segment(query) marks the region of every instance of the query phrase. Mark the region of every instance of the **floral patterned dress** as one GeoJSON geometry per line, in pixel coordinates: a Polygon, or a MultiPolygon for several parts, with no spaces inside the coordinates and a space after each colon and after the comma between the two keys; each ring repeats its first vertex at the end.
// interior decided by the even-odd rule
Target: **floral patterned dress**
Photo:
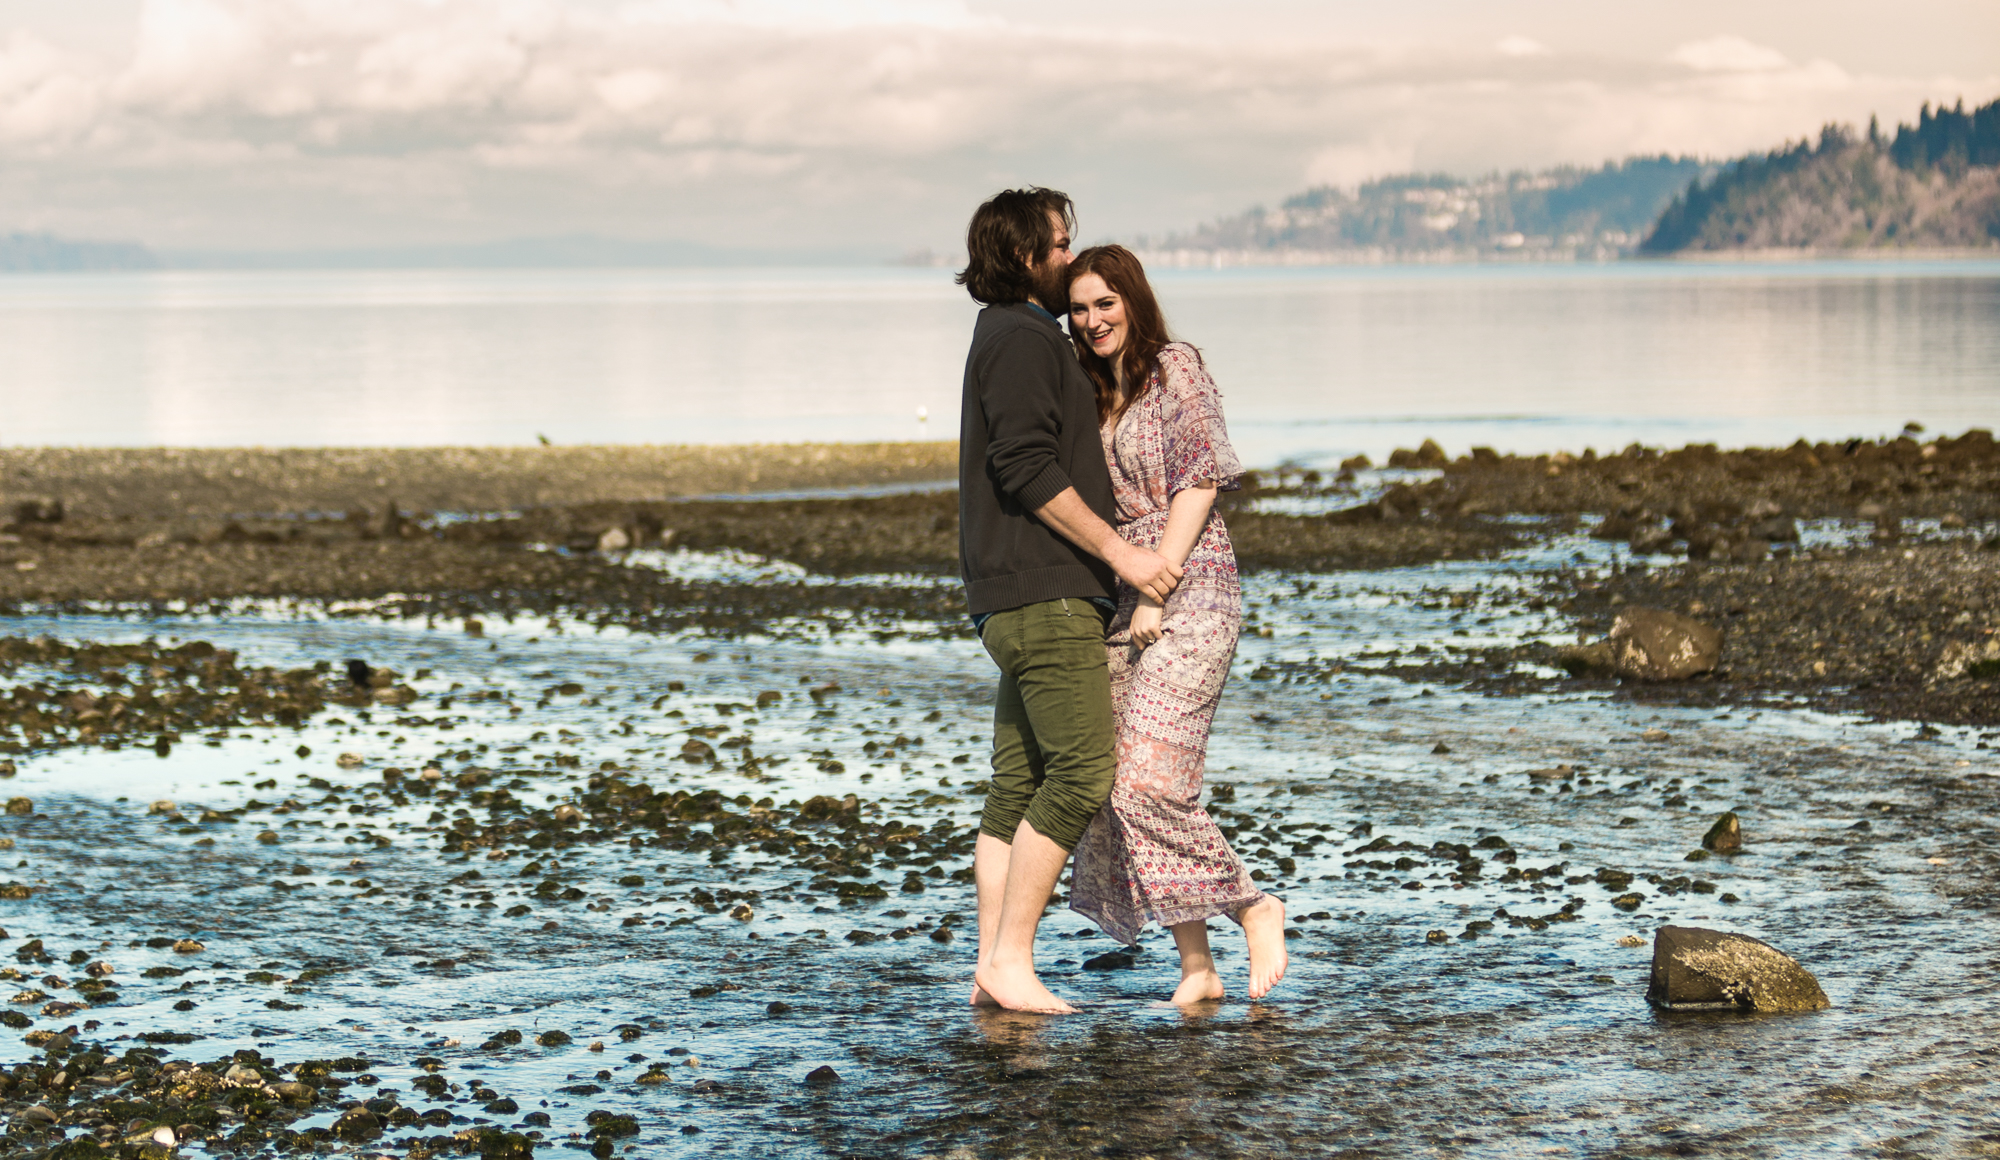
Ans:
{"type": "MultiPolygon", "coordinates": [[[[1264,897],[1199,801],[1208,736],[1241,630],[1241,592],[1233,548],[1221,517],[1213,512],[1184,566],[1184,577],[1165,605],[1161,639],[1143,651],[1130,644],[1130,627],[1138,593],[1122,583],[1107,645],[1116,727],[1117,772],[1111,796],[1074,850],[1070,905],[1120,941],[1132,945],[1149,920],[1166,927],[1224,914],[1239,922],[1241,913],[1264,897]]],[[[1243,469],[1229,443],[1215,385],[1195,348],[1176,342],[1164,348],[1148,389],[1119,419],[1101,430],[1114,487],[1117,530],[1127,542],[1156,550],[1164,533],[1173,495],[1209,480],[1223,490],[1235,490],[1243,469]]]]}

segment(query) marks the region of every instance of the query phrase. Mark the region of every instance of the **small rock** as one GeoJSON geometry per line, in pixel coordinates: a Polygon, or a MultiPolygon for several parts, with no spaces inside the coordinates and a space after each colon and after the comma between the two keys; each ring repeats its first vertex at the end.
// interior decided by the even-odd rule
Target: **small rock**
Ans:
{"type": "Polygon", "coordinates": [[[608,554],[626,550],[631,546],[631,537],[624,529],[615,527],[606,530],[600,534],[597,540],[597,552],[608,554]]]}
{"type": "Polygon", "coordinates": [[[357,1105],[342,1113],[331,1126],[330,1131],[337,1137],[347,1140],[357,1140],[379,1135],[382,1129],[380,1119],[365,1107],[357,1105]]]}
{"type": "Polygon", "coordinates": [[[235,1064],[228,1068],[223,1075],[224,1082],[232,1086],[263,1086],[263,1075],[256,1070],[240,1064],[235,1064]]]}
{"type": "Polygon", "coordinates": [[[1831,1005],[1814,976],[1799,963],[1768,944],[1748,936],[1694,927],[1664,926],[1656,934],[1647,999],[1656,1006],[1666,1009],[1733,1007],[1759,1011],[1817,1011],[1831,1005]]]}
{"type": "Polygon", "coordinates": [[[463,623],[463,631],[468,637],[481,638],[484,634],[484,627],[482,622],[476,619],[467,618],[463,623]]]}
{"type": "Polygon", "coordinates": [[[1967,522],[1963,516],[1955,512],[1951,512],[1942,516],[1939,521],[1940,527],[1946,530],[1961,530],[1967,526],[1967,522]]]}
{"type": "Polygon", "coordinates": [[[574,805],[565,803],[557,807],[552,813],[553,820],[559,824],[565,824],[584,820],[584,813],[574,805]]]}
{"type": "Polygon", "coordinates": [[[171,1149],[177,1146],[177,1137],[173,1129],[165,1126],[155,1128],[150,1136],[151,1140],[162,1147],[171,1149]]]}
{"type": "Polygon", "coordinates": [[[35,811],[31,799],[24,797],[9,798],[5,805],[5,811],[7,815],[22,816],[30,815],[35,811]]]}
{"type": "Polygon", "coordinates": [[[1452,752],[1450,748],[1444,743],[1440,741],[1434,745],[1431,751],[1432,755],[1445,755],[1452,752]]]}
{"type": "Polygon", "coordinates": [[[537,1035],[535,1041],[539,1046],[550,1047],[562,1046],[571,1044],[573,1040],[571,1036],[561,1030],[551,1030],[537,1035]]]}
{"type": "Polygon", "coordinates": [[[1440,929],[1433,929],[1426,933],[1426,941],[1431,944],[1441,944],[1449,942],[1451,937],[1448,931],[1440,929]]]}
{"type": "Polygon", "coordinates": [[[1642,740],[1651,743],[1662,743],[1670,740],[1670,734],[1663,730],[1656,728],[1650,728],[1643,731],[1640,736],[1642,740]]]}
{"type": "Polygon", "coordinates": [[[184,954],[200,953],[206,949],[205,944],[192,938],[185,938],[177,941],[172,945],[172,950],[177,953],[184,954]]]}
{"type": "Polygon", "coordinates": [[[1612,899],[1611,904],[1616,908],[1628,912],[1635,911],[1643,904],[1645,896],[1637,892],[1628,892],[1612,899]]]}
{"type": "Polygon", "coordinates": [[[0,778],[7,778],[15,776],[17,772],[16,763],[10,759],[0,759],[0,778]]]}
{"type": "Polygon", "coordinates": [[[51,1125],[57,1122],[57,1115],[45,1106],[37,1104],[29,1107],[20,1112],[17,1118],[32,1123],[51,1125]]]}
{"type": "Polygon", "coordinates": [[[365,759],[359,754],[351,752],[343,752],[336,759],[337,766],[343,769],[352,769],[364,764],[365,759]]]}
{"type": "Polygon", "coordinates": [[[435,766],[427,766],[420,771],[419,778],[427,782],[435,782],[441,780],[444,776],[443,770],[435,766]]]}
{"type": "Polygon", "coordinates": [[[751,921],[754,917],[754,910],[746,903],[738,903],[730,912],[730,918],[745,922],[751,921]]]}
{"type": "Polygon", "coordinates": [[[152,802],[147,811],[149,815],[173,814],[179,811],[176,803],[166,798],[152,802]]]}
{"type": "Polygon", "coordinates": [[[1132,953],[1125,951],[1111,951],[1088,959],[1082,964],[1082,969],[1089,971],[1123,970],[1135,968],[1135,959],[1132,953]]]}
{"type": "Polygon", "coordinates": [[[696,1094],[708,1094],[723,1091],[723,1085],[713,1079],[702,1079],[695,1082],[690,1089],[696,1094]]]}
{"type": "Polygon", "coordinates": [[[1732,853],[1740,850],[1742,845],[1740,820],[1734,812],[1726,812],[1717,818],[1701,840],[1702,847],[1706,850],[1718,853],[1732,853]]]}
{"type": "Polygon", "coordinates": [[[1601,677],[1615,675],[1616,651],[1609,640],[1600,640],[1586,644],[1562,647],[1557,653],[1557,663],[1574,677],[1595,676],[1601,677]]]}
{"type": "Polygon", "coordinates": [[[280,840],[280,836],[276,831],[270,830],[260,831],[256,836],[256,841],[262,844],[277,844],[280,840]]]}
{"type": "Polygon", "coordinates": [[[317,1099],[317,1090],[310,1085],[298,1082],[282,1082],[272,1085],[272,1090],[282,1101],[301,1106],[308,1106],[317,1099]]]}
{"type": "Polygon", "coordinates": [[[1646,940],[1643,937],[1635,935],[1626,935],[1616,939],[1616,945],[1623,947],[1632,948],[1643,946],[1646,940]]]}
{"type": "Polygon", "coordinates": [[[790,1005],[782,1001],[773,1001],[766,1006],[767,1014],[774,1016],[781,1016],[789,1013],[793,1009],[790,1005]]]}
{"type": "Polygon", "coordinates": [[[804,1079],[807,1084],[818,1086],[835,1084],[841,1082],[841,1076],[829,1065],[821,1065],[809,1073],[804,1079]]]}

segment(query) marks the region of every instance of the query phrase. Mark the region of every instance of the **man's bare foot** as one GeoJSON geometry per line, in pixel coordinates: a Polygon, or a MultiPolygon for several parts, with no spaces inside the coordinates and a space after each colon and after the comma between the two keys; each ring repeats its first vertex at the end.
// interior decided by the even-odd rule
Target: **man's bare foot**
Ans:
{"type": "Polygon", "coordinates": [[[1260,999],[1270,992],[1284,976],[1288,965],[1288,956],[1284,943],[1285,906],[1281,899],[1267,894],[1263,900],[1242,914],[1242,924],[1248,944],[1250,960],[1250,978],[1248,993],[1251,999],[1260,999]]]}
{"type": "Polygon", "coordinates": [[[1176,1006],[1184,1006],[1206,1001],[1219,1000],[1225,998],[1225,989],[1220,977],[1211,967],[1185,976],[1169,1001],[1176,1006]]]}
{"type": "Polygon", "coordinates": [[[976,972],[975,991],[985,993],[998,1006],[1011,1010],[1050,1014],[1072,1014],[1076,1010],[1049,991],[1030,968],[1007,969],[982,964],[976,972]]]}
{"type": "Polygon", "coordinates": [[[972,986],[968,1004],[977,1007],[996,1007],[1000,1005],[975,982],[972,986]]]}

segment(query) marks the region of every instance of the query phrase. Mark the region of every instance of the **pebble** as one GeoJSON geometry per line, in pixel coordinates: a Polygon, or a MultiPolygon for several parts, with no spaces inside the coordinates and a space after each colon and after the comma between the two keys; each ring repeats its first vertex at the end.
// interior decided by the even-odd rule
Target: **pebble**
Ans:
{"type": "Polygon", "coordinates": [[[24,797],[12,797],[5,803],[5,811],[7,815],[22,816],[31,815],[35,810],[31,799],[24,797]]]}
{"type": "Polygon", "coordinates": [[[809,1072],[805,1079],[806,1083],[812,1085],[829,1085],[841,1082],[841,1078],[837,1071],[829,1065],[822,1065],[809,1072]]]}

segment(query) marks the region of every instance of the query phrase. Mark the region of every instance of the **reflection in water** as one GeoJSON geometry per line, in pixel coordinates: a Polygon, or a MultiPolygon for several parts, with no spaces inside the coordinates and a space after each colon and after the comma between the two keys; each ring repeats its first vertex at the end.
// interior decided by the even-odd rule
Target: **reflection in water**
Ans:
{"type": "MultiPolygon", "coordinates": [[[[15,445],[522,445],[534,441],[696,443],[952,438],[972,306],[943,270],[767,270],[195,272],[101,275],[10,275],[0,280],[0,404],[9,418],[0,439],[15,445]]],[[[1947,431],[1991,421],[2000,356],[2000,262],[1873,262],[1769,264],[1653,264],[1163,271],[1160,292],[1175,326],[1203,349],[1227,395],[1232,432],[1249,463],[1323,462],[1437,438],[1455,454],[1476,443],[1525,452],[1712,440],[1731,445],[1892,434],[1910,419],[1947,431]]]]}

